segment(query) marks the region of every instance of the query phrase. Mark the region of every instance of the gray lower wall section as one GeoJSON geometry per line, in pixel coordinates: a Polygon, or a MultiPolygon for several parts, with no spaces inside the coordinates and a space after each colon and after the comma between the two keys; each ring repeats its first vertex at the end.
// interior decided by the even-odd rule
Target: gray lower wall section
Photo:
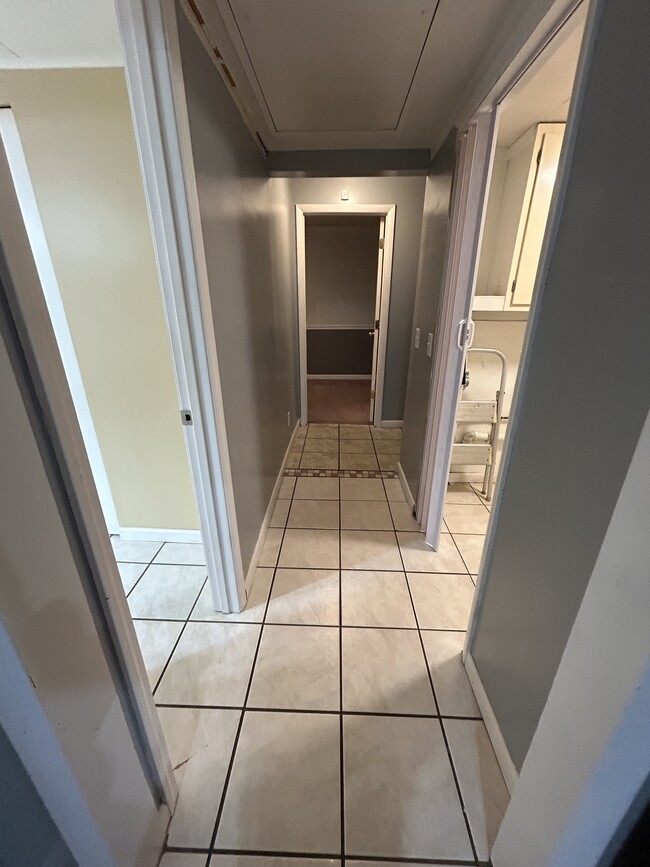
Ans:
{"type": "Polygon", "coordinates": [[[650,39],[650,5],[639,0],[623,4],[605,0],[590,64],[557,234],[551,242],[547,274],[533,315],[533,338],[524,355],[518,419],[513,424],[511,457],[495,507],[492,546],[486,565],[471,653],[515,765],[521,769],[581,603],[648,410],[650,383],[648,352],[650,248],[650,162],[646,156],[650,128],[650,89],[638,85],[647,79],[647,46],[650,39]]]}
{"type": "Polygon", "coordinates": [[[181,8],[177,8],[179,35],[194,159],[216,337],[239,534],[244,565],[247,569],[296,418],[295,387],[295,309],[288,260],[287,201],[281,201],[282,187],[271,187],[264,156],[254,143],[221,78],[181,8]],[[292,427],[287,426],[287,411],[291,411],[292,427]]]}
{"type": "Polygon", "coordinates": [[[450,198],[455,161],[456,130],[453,129],[432,162],[426,182],[417,285],[412,331],[409,347],[410,356],[404,415],[403,435],[400,462],[413,497],[417,499],[429,401],[432,359],[426,356],[427,333],[436,333],[442,294],[443,271],[448,238],[450,198]],[[414,328],[421,328],[420,349],[414,349],[414,328]]]}
{"type": "MultiPolygon", "coordinates": [[[[286,184],[292,204],[340,204],[340,190],[349,190],[350,200],[345,204],[396,204],[396,218],[392,278],[383,402],[383,420],[403,419],[409,359],[409,342],[411,333],[417,276],[425,177],[323,177],[319,178],[275,178],[273,183],[286,184]]],[[[292,264],[292,292],[297,294],[296,279],[296,246],[294,240],[291,246],[292,264]]],[[[291,216],[291,231],[295,240],[295,214],[291,216]]]]}
{"type": "Polygon", "coordinates": [[[373,339],[367,329],[323,329],[309,328],[307,332],[307,375],[372,375],[372,361],[373,339]]]}

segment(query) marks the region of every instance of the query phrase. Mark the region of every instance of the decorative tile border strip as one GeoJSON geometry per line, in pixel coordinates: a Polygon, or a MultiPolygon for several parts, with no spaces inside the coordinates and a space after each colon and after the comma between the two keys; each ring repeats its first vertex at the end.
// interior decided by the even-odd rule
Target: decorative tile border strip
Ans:
{"type": "Polygon", "coordinates": [[[291,477],[356,478],[362,478],[375,479],[373,478],[394,479],[399,477],[396,471],[352,470],[316,469],[289,468],[285,470],[284,476],[291,477]]]}

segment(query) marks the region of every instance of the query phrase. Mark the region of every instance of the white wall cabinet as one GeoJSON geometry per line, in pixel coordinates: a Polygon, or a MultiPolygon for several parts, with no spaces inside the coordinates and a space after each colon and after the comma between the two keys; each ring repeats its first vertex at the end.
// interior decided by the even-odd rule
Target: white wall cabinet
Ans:
{"type": "Polygon", "coordinates": [[[489,233],[486,226],[485,238],[490,238],[490,249],[481,250],[481,258],[488,257],[487,262],[482,262],[482,270],[487,270],[487,279],[481,293],[475,295],[474,310],[527,311],[530,306],[537,268],[557,172],[565,123],[540,123],[533,127],[516,141],[505,153],[506,168],[498,211],[490,218],[497,221],[489,233]]]}

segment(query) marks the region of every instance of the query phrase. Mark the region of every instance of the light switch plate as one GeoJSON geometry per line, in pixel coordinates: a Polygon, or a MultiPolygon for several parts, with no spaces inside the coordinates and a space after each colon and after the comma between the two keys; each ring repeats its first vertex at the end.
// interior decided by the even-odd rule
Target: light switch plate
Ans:
{"type": "Polygon", "coordinates": [[[420,342],[421,330],[418,328],[415,329],[414,344],[414,348],[417,350],[420,346],[420,342]]]}
{"type": "Polygon", "coordinates": [[[426,349],[426,353],[427,357],[431,357],[432,355],[433,339],[433,335],[434,334],[430,333],[428,335],[426,349]]]}

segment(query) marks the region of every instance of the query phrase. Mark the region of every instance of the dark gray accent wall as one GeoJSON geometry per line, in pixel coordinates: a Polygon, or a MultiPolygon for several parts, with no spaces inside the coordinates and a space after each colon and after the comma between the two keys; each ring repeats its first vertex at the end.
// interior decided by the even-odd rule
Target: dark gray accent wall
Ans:
{"type": "Polygon", "coordinates": [[[436,333],[442,292],[443,271],[447,246],[450,201],[455,159],[456,129],[450,133],[432,162],[426,182],[418,274],[413,323],[409,348],[410,355],[404,417],[403,434],[400,462],[413,497],[417,499],[429,401],[432,359],[426,356],[427,333],[436,333]],[[420,348],[415,350],[414,341],[415,328],[421,328],[420,348]]]}
{"type": "MultiPolygon", "coordinates": [[[[340,191],[347,188],[350,198],[347,204],[396,204],[395,237],[383,402],[383,420],[403,420],[409,357],[409,348],[417,275],[425,181],[425,177],[338,177],[334,178],[300,178],[274,179],[275,184],[287,183],[292,204],[341,204],[340,191]]],[[[293,291],[297,293],[295,271],[295,240],[291,246],[293,291]]],[[[291,218],[291,230],[295,238],[295,216],[291,218]]]]}
{"type": "Polygon", "coordinates": [[[248,567],[296,418],[295,391],[295,305],[292,297],[286,234],[287,204],[274,199],[263,152],[256,146],[218,72],[180,7],[177,12],[184,79],[217,346],[239,534],[244,567],[248,567]],[[287,411],[291,411],[292,427],[287,426],[287,411]]]}
{"type": "Polygon", "coordinates": [[[315,375],[372,375],[372,362],[373,340],[367,329],[326,329],[308,328],[307,333],[307,373],[315,375]]]}
{"type": "MultiPolygon", "coordinates": [[[[575,146],[569,160],[564,200],[556,235],[550,239],[548,265],[532,323],[532,339],[524,355],[518,401],[519,416],[513,425],[511,458],[504,470],[503,489],[495,507],[492,544],[485,571],[471,653],[515,765],[521,769],[572,628],[648,410],[650,390],[650,366],[648,356],[650,245],[650,162],[646,151],[650,132],[650,88],[639,85],[648,78],[647,46],[650,39],[650,7],[645,0],[632,0],[624,4],[606,0],[590,11],[601,13],[577,118],[575,146]]],[[[572,138],[570,124],[565,143],[572,138]]]]}

